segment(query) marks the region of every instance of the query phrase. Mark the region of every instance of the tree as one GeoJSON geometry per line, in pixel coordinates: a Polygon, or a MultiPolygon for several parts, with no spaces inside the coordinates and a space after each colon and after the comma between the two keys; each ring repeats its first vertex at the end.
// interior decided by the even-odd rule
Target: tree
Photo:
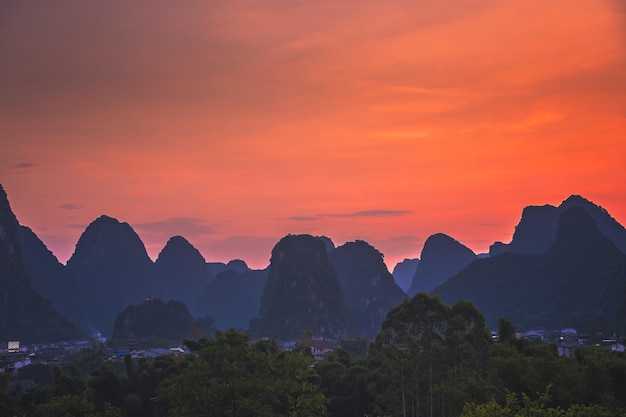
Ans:
{"type": "Polygon", "coordinates": [[[484,380],[490,336],[486,330],[483,317],[469,301],[461,301],[451,308],[444,305],[438,297],[430,297],[424,293],[420,293],[391,310],[383,324],[381,332],[371,346],[368,355],[369,368],[374,370],[369,385],[370,392],[374,397],[373,411],[381,415],[392,414],[407,416],[459,415],[464,402],[474,397],[487,398],[484,380]]]}
{"type": "Polygon", "coordinates": [[[498,342],[506,344],[511,344],[515,342],[516,338],[516,330],[512,322],[508,319],[504,317],[500,317],[498,321],[498,342]]]}
{"type": "Polygon", "coordinates": [[[249,335],[233,330],[223,333],[218,331],[215,340],[204,339],[187,345],[195,352],[180,374],[166,379],[158,390],[157,406],[163,415],[175,417],[203,415],[241,417],[252,416],[270,417],[281,416],[295,416],[310,417],[326,415],[326,400],[317,386],[309,382],[310,374],[311,356],[298,352],[282,352],[274,341],[262,340],[249,346],[249,335]]]}

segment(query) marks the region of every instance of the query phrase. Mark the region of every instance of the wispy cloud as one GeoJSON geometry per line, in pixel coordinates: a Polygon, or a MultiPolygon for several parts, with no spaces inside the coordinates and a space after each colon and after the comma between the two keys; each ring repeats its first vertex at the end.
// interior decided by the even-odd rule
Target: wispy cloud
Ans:
{"type": "Polygon", "coordinates": [[[58,208],[68,210],[79,210],[85,208],[82,205],[73,203],[68,203],[58,206],[58,208]]]}
{"type": "Polygon", "coordinates": [[[216,233],[216,229],[215,225],[210,224],[204,220],[196,218],[184,217],[172,217],[160,221],[132,224],[132,227],[137,230],[148,233],[155,234],[182,235],[186,237],[212,234],[216,233]]]}
{"type": "Polygon", "coordinates": [[[492,222],[488,222],[484,223],[480,223],[479,226],[484,227],[499,227],[500,225],[500,224],[492,222]]]}
{"type": "Polygon", "coordinates": [[[403,216],[412,212],[408,210],[397,210],[375,209],[376,210],[371,210],[346,213],[326,213],[309,216],[303,215],[292,216],[287,218],[288,220],[299,221],[313,221],[328,218],[356,218],[379,217],[392,217],[403,216]]]}
{"type": "Polygon", "coordinates": [[[13,168],[18,169],[25,169],[37,167],[37,164],[29,162],[22,162],[13,166],[13,168]]]}
{"type": "Polygon", "coordinates": [[[378,209],[374,210],[362,211],[350,213],[330,213],[319,215],[322,217],[345,217],[349,218],[364,217],[390,217],[403,216],[412,212],[408,210],[393,210],[378,209]]]}
{"type": "Polygon", "coordinates": [[[299,221],[310,221],[319,220],[322,218],[319,216],[293,216],[287,218],[288,220],[299,221]]]}

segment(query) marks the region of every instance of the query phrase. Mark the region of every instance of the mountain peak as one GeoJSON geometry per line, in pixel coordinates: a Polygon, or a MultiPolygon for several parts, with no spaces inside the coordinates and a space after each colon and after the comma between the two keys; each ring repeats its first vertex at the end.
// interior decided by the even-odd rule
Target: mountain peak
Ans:
{"type": "Polygon", "coordinates": [[[494,256],[506,252],[533,254],[544,254],[555,241],[560,215],[566,210],[573,207],[581,207],[592,217],[601,233],[611,239],[616,246],[624,253],[626,253],[626,229],[610,216],[607,210],[579,195],[569,195],[558,207],[546,204],[542,206],[528,206],[523,209],[521,218],[515,229],[511,242],[507,244],[497,243],[490,248],[490,255],[494,256]]]}
{"type": "Polygon", "coordinates": [[[81,295],[89,305],[83,316],[83,325],[92,325],[106,335],[111,335],[115,313],[120,311],[129,304],[135,304],[149,295],[153,295],[155,290],[153,271],[154,264],[148,255],[143,242],[128,223],[121,223],[117,219],[104,215],[89,224],[78,240],[75,251],[67,263],[67,267],[81,283],[84,291],[81,295]]]}
{"type": "Polygon", "coordinates": [[[249,268],[245,261],[244,261],[240,259],[234,259],[229,261],[225,266],[239,273],[242,273],[249,270],[249,268]]]}
{"type": "Polygon", "coordinates": [[[197,248],[196,248],[185,238],[177,235],[170,238],[157,257],[156,263],[160,263],[169,258],[185,258],[187,261],[197,263],[206,264],[206,261],[197,248]]]}
{"type": "Polygon", "coordinates": [[[415,274],[417,266],[419,263],[419,259],[415,258],[409,259],[405,258],[402,262],[397,263],[393,269],[392,274],[396,283],[403,291],[407,292],[411,284],[413,278],[415,274]]]}
{"type": "Polygon", "coordinates": [[[561,206],[582,205],[585,204],[593,204],[593,203],[582,196],[580,195],[574,194],[572,195],[571,195],[561,203],[561,206]]]}
{"type": "Polygon", "coordinates": [[[608,257],[613,258],[619,256],[620,251],[610,239],[601,233],[596,222],[586,209],[580,206],[573,206],[564,210],[559,217],[558,227],[555,241],[545,254],[548,256],[561,256],[565,254],[575,263],[589,257],[608,257]]]}
{"type": "Polygon", "coordinates": [[[373,339],[379,330],[388,312],[405,298],[405,294],[396,284],[384,262],[382,253],[367,242],[362,240],[348,242],[330,252],[329,257],[335,269],[342,287],[346,309],[345,318],[349,336],[373,339]]]}
{"type": "Polygon", "coordinates": [[[335,249],[336,247],[334,243],[329,237],[322,235],[320,236],[316,236],[316,238],[320,239],[324,244],[326,248],[327,252],[329,252],[335,249]]]}
{"type": "Polygon", "coordinates": [[[407,293],[412,297],[419,292],[429,292],[447,280],[477,258],[476,254],[470,249],[448,235],[441,233],[437,233],[428,237],[425,241],[412,283],[407,293]]]}
{"type": "Polygon", "coordinates": [[[46,342],[74,338],[81,334],[77,328],[61,316],[52,306],[49,300],[45,298],[35,291],[25,269],[19,237],[19,223],[10,206],[8,198],[4,188],[0,184],[0,296],[2,300],[2,314],[0,314],[0,339],[7,340],[17,339],[30,342],[46,342]]]}
{"type": "Polygon", "coordinates": [[[129,224],[125,222],[121,222],[114,218],[106,215],[101,215],[87,226],[85,230],[81,235],[76,245],[75,251],[67,263],[68,267],[81,259],[106,256],[106,253],[113,254],[117,254],[123,257],[127,257],[131,254],[143,258],[149,259],[145,246],[139,237],[129,224]]]}
{"type": "Polygon", "coordinates": [[[334,267],[329,259],[324,242],[312,235],[286,235],[274,247],[271,254],[269,272],[261,300],[260,319],[251,321],[251,332],[259,335],[286,339],[297,338],[307,329],[318,335],[336,337],[341,337],[345,334],[344,321],[344,304],[341,286],[334,267]]]}

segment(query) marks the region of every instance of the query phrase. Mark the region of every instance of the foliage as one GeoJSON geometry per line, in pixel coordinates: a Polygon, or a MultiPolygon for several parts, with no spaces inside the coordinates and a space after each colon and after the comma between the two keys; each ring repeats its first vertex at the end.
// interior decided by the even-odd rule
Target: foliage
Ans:
{"type": "Polygon", "coordinates": [[[493,400],[483,404],[467,403],[461,412],[460,417],[624,417],[626,414],[623,410],[615,410],[599,405],[585,405],[575,404],[566,409],[558,407],[549,407],[550,397],[548,392],[539,394],[537,399],[533,400],[523,393],[520,402],[512,392],[507,396],[505,404],[502,405],[493,400]]]}
{"type": "Polygon", "coordinates": [[[487,398],[484,389],[484,372],[490,337],[485,327],[483,317],[470,302],[462,301],[451,308],[444,305],[438,297],[432,297],[420,292],[412,299],[406,301],[391,311],[385,321],[381,332],[370,348],[369,367],[375,370],[368,387],[374,398],[373,411],[381,415],[393,414],[408,415],[423,414],[454,415],[459,413],[464,403],[472,398],[487,398]]]}
{"type": "MultiPolygon", "coordinates": [[[[97,352],[91,352],[62,367],[51,367],[52,386],[38,386],[27,391],[9,386],[10,374],[0,374],[0,417],[29,416],[141,417],[194,416],[312,416],[349,417],[375,416],[512,417],[626,417],[626,357],[622,353],[596,348],[579,348],[569,357],[559,357],[556,346],[549,344],[531,344],[507,337],[494,344],[484,326],[483,317],[470,302],[462,301],[451,307],[442,304],[440,299],[422,293],[394,308],[388,315],[376,340],[365,350],[363,340],[347,341],[333,351],[314,364],[308,350],[282,351],[274,340],[258,340],[252,344],[249,335],[233,330],[217,333],[214,339],[185,341],[192,353],[185,356],[162,356],[153,360],[124,357],[123,362],[108,363],[88,372],[99,361],[97,352]]],[[[41,366],[22,370],[23,375],[35,375],[47,370],[41,366]]],[[[514,328],[504,318],[502,334],[514,334],[514,328]]]]}
{"type": "Polygon", "coordinates": [[[319,376],[320,380],[319,384],[322,391],[329,400],[328,409],[330,416],[359,417],[368,413],[373,399],[371,395],[367,390],[367,384],[370,373],[363,358],[354,359],[348,351],[342,348],[338,348],[326,355],[322,362],[316,364],[315,369],[319,376]]]}
{"type": "Polygon", "coordinates": [[[250,346],[248,334],[231,330],[224,333],[218,332],[215,340],[206,339],[189,345],[197,353],[180,374],[168,379],[158,391],[157,404],[159,409],[164,416],[194,416],[198,415],[217,416],[322,416],[326,414],[325,400],[318,387],[309,382],[311,358],[299,352],[281,352],[275,341],[261,340],[250,346]]]}
{"type": "Polygon", "coordinates": [[[173,300],[165,302],[157,298],[150,298],[138,306],[129,306],[115,318],[113,337],[108,342],[109,346],[121,347],[128,346],[128,339],[136,339],[138,343],[145,347],[157,347],[180,343],[183,338],[195,335],[207,337],[212,335],[215,330],[213,318],[209,316],[194,320],[184,302],[173,300]]]}

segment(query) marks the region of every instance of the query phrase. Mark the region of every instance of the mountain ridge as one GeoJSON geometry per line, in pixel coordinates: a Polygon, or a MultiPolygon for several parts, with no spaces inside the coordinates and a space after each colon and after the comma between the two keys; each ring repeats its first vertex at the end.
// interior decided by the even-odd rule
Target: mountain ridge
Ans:
{"type": "Polygon", "coordinates": [[[602,302],[610,285],[623,288],[626,283],[626,273],[614,271],[625,261],[626,257],[611,240],[602,234],[591,216],[582,207],[570,207],[560,215],[557,239],[543,255],[507,253],[475,261],[432,292],[440,296],[445,303],[452,304],[462,298],[470,300],[484,315],[489,326],[496,326],[499,317],[507,317],[521,327],[535,326],[555,328],[568,326],[591,329],[597,321],[607,321],[619,308],[619,300],[613,300],[612,305],[602,302]]]}
{"type": "Polygon", "coordinates": [[[428,293],[451,277],[473,261],[477,259],[477,255],[470,249],[453,238],[443,233],[436,233],[427,238],[419,258],[420,260],[416,267],[415,275],[407,292],[411,297],[420,292],[424,292],[428,293]]]}
{"type": "Polygon", "coordinates": [[[0,341],[18,340],[25,342],[53,342],[81,337],[83,335],[77,327],[55,309],[50,301],[35,290],[25,270],[21,246],[19,240],[19,223],[11,208],[6,192],[0,183],[0,341]]]}

